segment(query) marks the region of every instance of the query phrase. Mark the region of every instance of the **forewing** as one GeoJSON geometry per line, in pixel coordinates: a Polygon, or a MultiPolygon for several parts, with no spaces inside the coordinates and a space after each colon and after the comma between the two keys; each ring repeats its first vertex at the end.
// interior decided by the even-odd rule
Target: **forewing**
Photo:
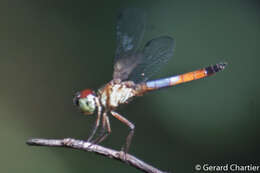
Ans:
{"type": "Polygon", "coordinates": [[[162,36],[151,40],[147,42],[140,56],[139,61],[137,65],[132,71],[129,76],[128,80],[131,80],[135,82],[135,83],[139,83],[148,80],[153,74],[157,73],[162,66],[163,65],[167,63],[169,59],[173,56],[174,48],[175,44],[174,43],[174,39],[168,36],[162,36]]]}
{"type": "Polygon", "coordinates": [[[128,8],[130,9],[126,9],[119,13],[117,21],[116,32],[116,40],[117,44],[115,56],[115,62],[113,78],[119,78],[122,80],[126,79],[128,76],[138,63],[140,56],[136,53],[143,37],[145,26],[145,14],[143,10],[136,8],[128,8]]]}

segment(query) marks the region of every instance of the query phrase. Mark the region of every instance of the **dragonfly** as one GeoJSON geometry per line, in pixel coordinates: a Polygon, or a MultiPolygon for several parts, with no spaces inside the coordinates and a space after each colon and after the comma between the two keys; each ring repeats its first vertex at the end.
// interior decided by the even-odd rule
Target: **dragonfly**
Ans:
{"type": "Polygon", "coordinates": [[[172,58],[174,52],[175,44],[174,39],[169,36],[160,36],[147,42],[141,50],[140,45],[143,38],[146,20],[146,14],[142,9],[130,8],[121,11],[118,15],[116,27],[116,48],[114,60],[114,66],[113,79],[95,92],[91,89],[85,89],[79,92],[74,95],[73,102],[84,115],[96,115],[96,119],[94,127],[87,141],[93,144],[97,144],[103,141],[111,133],[111,129],[109,115],[111,115],[129,127],[130,130],[126,138],[126,141],[121,150],[126,153],[128,152],[135,129],[135,125],[121,114],[115,111],[120,105],[129,103],[134,97],[141,96],[148,92],[177,85],[183,83],[207,77],[224,70],[227,63],[220,63],[203,68],[190,72],[182,74],[154,80],[149,80],[156,72],[172,58]],[[102,132],[93,140],[98,128],[102,128],[102,132]]]}

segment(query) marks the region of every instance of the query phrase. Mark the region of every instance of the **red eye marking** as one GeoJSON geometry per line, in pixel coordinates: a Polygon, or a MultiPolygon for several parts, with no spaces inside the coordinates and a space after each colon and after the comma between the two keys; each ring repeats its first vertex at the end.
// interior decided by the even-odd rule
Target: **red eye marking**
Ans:
{"type": "Polygon", "coordinates": [[[94,92],[90,89],[86,89],[80,92],[80,98],[84,98],[88,96],[88,95],[93,93],[94,92]]]}

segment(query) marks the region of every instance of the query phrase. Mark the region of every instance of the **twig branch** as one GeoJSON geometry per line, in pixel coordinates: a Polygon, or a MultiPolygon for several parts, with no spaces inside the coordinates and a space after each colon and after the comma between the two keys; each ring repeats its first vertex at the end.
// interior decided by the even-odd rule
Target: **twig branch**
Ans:
{"type": "Polygon", "coordinates": [[[102,146],[89,143],[82,140],[78,140],[70,138],[60,139],[42,139],[36,138],[34,139],[29,139],[27,142],[28,145],[39,146],[61,147],[65,147],[72,148],[82,150],[90,152],[94,152],[98,154],[102,155],[106,157],[118,160],[131,165],[132,166],[144,172],[151,173],[166,173],[154,167],[135,157],[129,154],[125,154],[124,152],[111,149],[103,147],[102,146]]]}

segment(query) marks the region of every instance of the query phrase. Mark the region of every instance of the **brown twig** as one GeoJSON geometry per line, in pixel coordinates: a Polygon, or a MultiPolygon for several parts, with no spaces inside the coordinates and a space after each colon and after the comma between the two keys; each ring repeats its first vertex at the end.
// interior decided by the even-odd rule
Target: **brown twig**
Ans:
{"type": "Polygon", "coordinates": [[[133,156],[129,154],[125,154],[124,152],[111,149],[103,147],[102,146],[89,143],[82,140],[78,140],[70,138],[60,139],[42,139],[36,138],[34,139],[30,139],[26,142],[28,145],[39,146],[61,147],[67,147],[90,152],[94,152],[98,154],[102,155],[106,157],[118,160],[131,165],[132,166],[144,172],[151,173],[165,173],[165,172],[158,169],[133,156]]]}

